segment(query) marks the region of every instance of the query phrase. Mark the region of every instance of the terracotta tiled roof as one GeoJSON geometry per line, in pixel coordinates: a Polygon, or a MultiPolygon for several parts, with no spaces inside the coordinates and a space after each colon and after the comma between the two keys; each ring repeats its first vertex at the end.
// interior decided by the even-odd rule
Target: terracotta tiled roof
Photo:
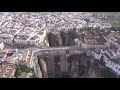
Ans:
{"type": "Polygon", "coordinates": [[[4,63],[0,65],[0,78],[11,78],[13,76],[11,76],[13,72],[16,68],[15,64],[5,63],[4,63]]]}

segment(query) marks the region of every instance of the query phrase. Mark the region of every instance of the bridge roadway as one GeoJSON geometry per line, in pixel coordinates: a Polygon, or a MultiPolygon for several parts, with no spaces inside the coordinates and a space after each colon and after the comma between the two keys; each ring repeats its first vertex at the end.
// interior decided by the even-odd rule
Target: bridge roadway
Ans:
{"type": "Polygon", "coordinates": [[[43,48],[33,51],[36,52],[49,50],[63,50],[67,49],[68,50],[72,50],[85,51],[85,49],[84,49],[79,46],[69,46],[65,47],[56,47],[44,48],[43,48]]]}

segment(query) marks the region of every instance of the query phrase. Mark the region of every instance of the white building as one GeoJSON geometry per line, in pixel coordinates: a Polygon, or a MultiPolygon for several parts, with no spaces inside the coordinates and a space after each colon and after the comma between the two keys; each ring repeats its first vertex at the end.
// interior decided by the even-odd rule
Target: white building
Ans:
{"type": "Polygon", "coordinates": [[[110,68],[111,69],[116,73],[117,73],[119,77],[120,73],[120,58],[119,60],[113,59],[110,60],[106,62],[106,67],[110,68]]]}
{"type": "Polygon", "coordinates": [[[4,48],[5,47],[3,41],[0,45],[0,50],[3,50],[4,48]]]}
{"type": "Polygon", "coordinates": [[[82,48],[88,49],[93,48],[105,48],[110,46],[110,44],[105,37],[106,36],[97,36],[99,37],[91,36],[83,36],[85,37],[81,37],[80,43],[81,43],[82,48]]]}
{"type": "Polygon", "coordinates": [[[98,51],[91,51],[91,54],[95,59],[100,60],[104,53],[102,49],[101,50],[97,52],[98,51]]]}

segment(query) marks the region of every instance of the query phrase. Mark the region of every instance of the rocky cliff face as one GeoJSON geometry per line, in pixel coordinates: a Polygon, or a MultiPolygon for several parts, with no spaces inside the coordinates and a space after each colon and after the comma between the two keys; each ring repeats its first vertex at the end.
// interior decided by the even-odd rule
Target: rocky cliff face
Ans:
{"type": "Polygon", "coordinates": [[[51,47],[62,46],[68,46],[76,44],[74,43],[74,39],[78,37],[76,33],[76,30],[72,30],[66,31],[64,30],[59,32],[53,33],[49,33],[47,36],[49,44],[51,47]]]}
{"type": "MultiPolygon", "coordinates": [[[[61,59],[60,55],[53,56],[55,57],[53,59],[54,63],[54,78],[59,78],[63,77],[63,78],[67,77],[72,78],[115,78],[116,76],[109,70],[102,66],[101,65],[99,61],[94,59],[95,58],[86,55],[86,53],[82,53],[84,54],[77,54],[69,56],[67,62],[68,60],[68,71],[65,76],[64,74],[63,74],[60,69],[60,57],[61,59]]],[[[42,77],[46,78],[50,76],[49,75],[47,72],[47,68],[48,70],[47,64],[50,64],[46,62],[45,58],[39,58],[39,62],[37,63],[39,63],[42,74],[42,77]]]]}
{"type": "Polygon", "coordinates": [[[38,57],[38,63],[40,68],[41,74],[42,72],[42,77],[45,78],[49,77],[48,76],[47,71],[46,60],[43,58],[38,57]]]}
{"type": "Polygon", "coordinates": [[[49,33],[47,36],[50,47],[53,47],[60,46],[60,42],[61,36],[60,38],[59,33],[49,33]]]}
{"type": "Polygon", "coordinates": [[[47,36],[46,36],[44,40],[43,41],[43,46],[41,47],[49,47],[49,44],[47,36]]]}
{"type": "Polygon", "coordinates": [[[70,77],[74,78],[78,77],[76,78],[81,77],[83,76],[83,75],[87,77],[88,77],[88,70],[90,67],[90,65],[91,63],[86,55],[87,54],[75,54],[77,55],[73,55],[69,56],[68,60],[69,66],[68,65],[69,69],[69,73],[70,77]],[[85,58],[86,56],[86,60],[85,58]]]}
{"type": "Polygon", "coordinates": [[[42,47],[49,47],[49,44],[47,36],[42,40],[44,41],[40,42],[39,41],[39,45],[42,47]]]}
{"type": "Polygon", "coordinates": [[[35,72],[39,78],[42,78],[42,73],[40,69],[40,67],[38,63],[39,58],[37,57],[39,56],[35,55],[34,56],[35,68],[34,67],[35,71],[35,72]]]}
{"type": "Polygon", "coordinates": [[[116,77],[111,71],[103,67],[102,68],[98,60],[96,60],[92,57],[88,56],[85,54],[79,54],[81,55],[77,54],[77,55],[73,55],[68,58],[69,66],[69,73],[70,77],[75,78],[112,78],[116,77]]]}

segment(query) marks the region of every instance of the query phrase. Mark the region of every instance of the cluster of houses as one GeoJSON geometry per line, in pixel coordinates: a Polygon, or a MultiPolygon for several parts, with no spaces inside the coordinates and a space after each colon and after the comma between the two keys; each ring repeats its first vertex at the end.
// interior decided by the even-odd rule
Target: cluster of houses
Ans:
{"type": "Polygon", "coordinates": [[[13,78],[16,70],[16,68],[15,64],[4,62],[5,63],[0,63],[0,78],[13,78]]]}
{"type": "MultiPolygon", "coordinates": [[[[54,29],[57,31],[65,29],[65,30],[74,29],[72,28],[80,29],[87,26],[92,27],[99,27],[100,25],[94,21],[94,18],[92,13],[88,12],[1,12],[0,15],[0,29],[3,30],[4,28],[4,31],[11,32],[12,29],[12,32],[15,32],[23,28],[24,28],[24,30],[22,30],[28,34],[30,34],[32,31],[39,30],[45,22],[45,18],[47,23],[48,23],[48,27],[49,31],[53,30],[54,29]],[[88,22],[85,20],[86,18],[90,20],[90,22],[88,22]]],[[[111,24],[107,22],[101,21],[100,19],[96,19],[100,24],[106,28],[110,28],[111,26],[111,24]]]]}
{"type": "Polygon", "coordinates": [[[107,67],[118,76],[120,76],[120,48],[119,43],[120,41],[119,36],[114,36],[110,38],[108,39],[110,40],[108,40],[110,44],[114,45],[116,48],[116,49],[111,47],[111,48],[108,49],[102,48],[101,49],[97,48],[93,50],[91,49],[90,48],[87,52],[88,55],[92,55],[95,59],[100,61],[101,59],[103,63],[104,62],[106,67],[107,67]]]}
{"type": "MultiPolygon", "coordinates": [[[[27,40],[29,37],[29,35],[20,33],[16,35],[4,34],[0,34],[0,42],[7,43],[7,44],[11,44],[24,45],[30,45],[38,47],[44,46],[42,45],[43,43],[41,42],[43,42],[46,36],[46,31],[45,31],[43,32],[42,32],[38,35],[36,35],[31,38],[29,39],[31,40],[27,40]]],[[[46,45],[49,46],[49,45],[50,44],[46,45]]]]}
{"type": "Polygon", "coordinates": [[[101,35],[96,35],[98,36],[92,35],[81,34],[79,37],[79,40],[77,40],[77,44],[81,46],[82,48],[89,49],[93,49],[97,48],[101,49],[102,48],[106,48],[110,47],[110,44],[108,40],[105,36],[101,35]]]}
{"type": "Polygon", "coordinates": [[[81,47],[87,50],[84,52],[86,52],[88,56],[93,56],[96,60],[104,62],[105,66],[107,67],[117,75],[120,76],[120,36],[118,35],[113,35],[115,34],[111,35],[105,36],[101,34],[97,35],[80,34],[78,39],[76,39],[77,44],[81,47]]]}
{"type": "MultiPolygon", "coordinates": [[[[87,12],[35,12],[37,13],[31,12],[1,12],[0,15],[0,41],[5,42],[3,43],[14,44],[19,44],[28,45],[26,44],[34,45],[39,47],[44,46],[40,44],[43,42],[43,41],[47,33],[55,31],[66,30],[75,29],[73,28],[80,29],[87,26],[94,27],[99,27],[100,25],[90,25],[93,24],[99,24],[94,21],[95,20],[91,13],[87,12]],[[90,20],[90,22],[88,22],[85,20],[86,18],[90,20]],[[46,27],[42,28],[43,27],[45,23],[47,23],[46,27]]],[[[105,27],[106,26],[110,26],[109,23],[105,22],[102,21],[98,19],[98,20],[96,19],[100,24],[105,27]]],[[[89,38],[89,44],[91,40],[97,42],[91,38],[93,37],[86,37],[86,40],[85,40],[87,43],[89,38]]],[[[90,46],[86,46],[86,44],[82,45],[85,47],[92,47],[90,46]]],[[[101,43],[101,47],[107,46],[102,44],[101,43]]],[[[109,28],[111,27],[107,27],[105,28],[109,28]]],[[[47,46],[49,46],[48,43],[47,46]]],[[[97,47],[97,45],[94,46],[97,47]]],[[[107,44],[106,42],[105,44],[107,44]]]]}
{"type": "Polygon", "coordinates": [[[31,50],[26,51],[26,53],[24,50],[24,52],[20,50],[18,50],[16,49],[15,51],[11,50],[4,52],[0,52],[0,78],[15,78],[15,74],[16,70],[18,67],[18,66],[22,64],[23,65],[27,65],[27,67],[32,67],[30,68],[35,67],[34,60],[32,59],[34,59],[33,55],[33,51],[31,50]]]}

